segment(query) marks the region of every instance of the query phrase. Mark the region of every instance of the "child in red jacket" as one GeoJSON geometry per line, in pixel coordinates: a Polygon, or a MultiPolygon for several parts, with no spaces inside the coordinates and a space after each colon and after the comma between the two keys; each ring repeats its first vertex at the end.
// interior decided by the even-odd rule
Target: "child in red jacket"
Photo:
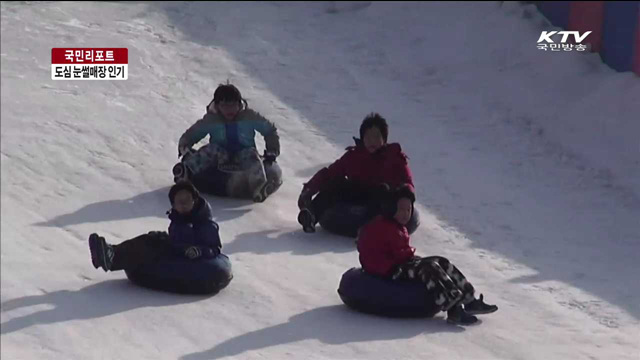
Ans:
{"type": "Polygon", "coordinates": [[[439,256],[419,257],[414,255],[415,249],[409,245],[410,240],[408,232],[405,226],[409,221],[414,208],[415,196],[409,187],[403,186],[394,191],[391,195],[382,215],[376,218],[361,229],[357,243],[361,265],[366,272],[395,280],[404,279],[419,281],[426,285],[428,290],[435,292],[436,305],[442,306],[442,310],[448,312],[447,322],[456,324],[467,325],[475,323],[477,319],[473,314],[484,314],[491,313],[497,310],[497,306],[485,304],[481,294],[479,299],[475,299],[474,288],[463,275],[448,259],[439,256]]]}
{"type": "MultiPolygon", "coordinates": [[[[356,139],[356,146],[348,147],[346,153],[332,164],[318,171],[304,186],[298,201],[300,212],[298,216],[298,222],[302,225],[305,232],[314,232],[316,223],[318,223],[327,209],[335,205],[338,201],[351,203],[365,206],[369,211],[368,220],[379,214],[380,199],[386,196],[387,189],[405,185],[414,192],[412,174],[408,164],[408,159],[398,143],[387,144],[388,125],[385,119],[377,113],[372,113],[365,118],[360,127],[360,139],[356,139]]],[[[407,227],[411,233],[419,226],[418,213],[414,213],[407,227]]]]}

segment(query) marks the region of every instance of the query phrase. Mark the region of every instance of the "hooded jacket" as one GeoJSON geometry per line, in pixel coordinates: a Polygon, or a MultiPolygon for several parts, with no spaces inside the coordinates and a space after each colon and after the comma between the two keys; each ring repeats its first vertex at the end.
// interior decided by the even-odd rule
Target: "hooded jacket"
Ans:
{"type": "Polygon", "coordinates": [[[356,146],[348,147],[346,153],[331,165],[320,170],[304,186],[314,194],[320,191],[333,180],[340,177],[345,177],[364,186],[373,188],[382,183],[387,183],[392,189],[407,184],[412,192],[415,192],[411,171],[408,165],[408,158],[401,148],[400,144],[396,143],[386,144],[372,154],[356,138],[356,146]]]}
{"type": "Polygon", "coordinates": [[[227,121],[221,114],[211,111],[209,106],[207,113],[182,134],[179,141],[179,148],[189,148],[208,135],[210,136],[210,143],[218,145],[230,152],[234,153],[247,148],[252,148],[256,149],[255,138],[255,130],[264,136],[266,145],[266,151],[276,156],[280,155],[280,148],[279,137],[277,129],[273,123],[257,112],[251,109],[244,109],[239,112],[235,119],[231,121],[227,121]]]}
{"type": "Polygon", "coordinates": [[[191,246],[198,246],[206,257],[212,257],[217,256],[221,251],[222,247],[219,235],[219,226],[213,219],[211,207],[207,201],[202,197],[198,196],[190,213],[184,215],[180,214],[173,208],[168,215],[171,222],[169,226],[169,235],[171,246],[175,252],[183,254],[186,249],[191,246]]]}
{"type": "Polygon", "coordinates": [[[391,276],[396,266],[401,264],[411,259],[415,253],[415,249],[409,245],[410,239],[407,228],[394,220],[383,216],[379,216],[361,228],[357,242],[357,248],[361,265],[366,272],[373,274],[387,277],[391,276]]]}

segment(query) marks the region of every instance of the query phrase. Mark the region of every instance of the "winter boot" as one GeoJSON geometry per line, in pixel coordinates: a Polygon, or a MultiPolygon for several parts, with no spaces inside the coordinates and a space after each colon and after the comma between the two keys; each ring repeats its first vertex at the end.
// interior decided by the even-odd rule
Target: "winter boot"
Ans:
{"type": "Polygon", "coordinates": [[[447,320],[448,323],[458,325],[470,325],[474,324],[478,321],[477,317],[476,317],[465,312],[461,305],[456,305],[447,312],[448,315],[447,320]]]}
{"type": "Polygon", "coordinates": [[[266,182],[253,196],[253,201],[257,203],[260,202],[264,202],[268,196],[272,193],[273,193],[275,185],[270,182],[266,182]]]}
{"type": "Polygon", "coordinates": [[[91,255],[93,265],[96,269],[101,266],[105,272],[109,271],[112,266],[115,253],[113,246],[106,243],[105,239],[94,233],[89,236],[89,243],[91,255]]]}
{"type": "Polygon", "coordinates": [[[491,305],[484,303],[482,293],[479,298],[474,300],[468,304],[464,305],[464,309],[466,313],[473,315],[483,314],[487,314],[492,313],[498,310],[498,307],[495,305],[491,305]]]}
{"type": "Polygon", "coordinates": [[[177,164],[173,167],[172,172],[174,176],[174,183],[176,183],[182,180],[188,180],[188,172],[186,166],[182,162],[177,164]]]}
{"type": "Polygon", "coordinates": [[[305,208],[301,210],[298,216],[298,221],[303,227],[303,231],[307,233],[313,233],[315,232],[315,228],[316,220],[314,215],[310,210],[305,208]]]}

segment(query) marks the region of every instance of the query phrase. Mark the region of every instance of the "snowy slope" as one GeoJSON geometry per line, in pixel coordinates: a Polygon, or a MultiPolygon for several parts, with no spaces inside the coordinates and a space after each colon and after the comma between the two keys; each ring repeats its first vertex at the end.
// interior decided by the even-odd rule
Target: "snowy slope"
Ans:
{"type": "Polygon", "coordinates": [[[639,147],[640,81],[634,74],[612,72],[592,54],[540,52],[534,44],[545,24],[525,8],[511,3],[268,3],[65,3],[3,2],[1,6],[1,354],[3,359],[260,359],[579,359],[638,359],[640,355],[640,289],[637,285],[640,248],[640,151],[639,147]],[[422,226],[411,240],[421,254],[441,254],[453,260],[487,299],[501,306],[479,326],[463,328],[445,324],[442,313],[432,320],[389,320],[348,311],[335,293],[342,273],[359,262],[352,241],[322,232],[304,235],[296,221],[296,199],[303,183],[318,169],[341,155],[365,115],[377,110],[391,122],[390,141],[399,141],[411,159],[422,213],[422,226]],[[235,277],[229,287],[214,297],[177,296],[131,286],[122,273],[104,273],[91,267],[86,238],[96,231],[115,244],[146,231],[167,228],[168,194],[179,134],[202,115],[216,85],[227,79],[237,84],[252,107],[277,123],[281,134],[285,185],[263,204],[210,197],[225,249],[233,262],[235,277]],[[128,81],[54,81],[50,79],[51,47],[128,47],[130,76],[128,81]]]}

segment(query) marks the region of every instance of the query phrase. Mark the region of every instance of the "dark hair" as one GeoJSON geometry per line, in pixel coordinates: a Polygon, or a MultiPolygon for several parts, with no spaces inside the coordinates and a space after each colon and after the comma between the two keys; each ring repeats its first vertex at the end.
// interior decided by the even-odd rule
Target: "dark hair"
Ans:
{"type": "Polygon", "coordinates": [[[187,190],[191,193],[194,200],[200,196],[198,191],[192,183],[186,180],[182,180],[173,185],[170,190],[168,196],[171,204],[174,204],[175,197],[179,191],[183,190],[187,190]]]}
{"type": "Polygon", "coordinates": [[[220,84],[217,88],[214,93],[213,99],[207,107],[207,110],[211,104],[211,103],[218,104],[222,102],[237,102],[242,106],[244,103],[244,108],[248,108],[248,103],[242,96],[238,88],[232,84],[226,83],[228,84],[220,84]]]}
{"type": "Polygon", "coordinates": [[[379,129],[382,135],[383,139],[386,144],[388,136],[388,125],[386,119],[377,113],[371,113],[366,116],[362,123],[360,127],[360,138],[363,139],[366,131],[371,128],[375,127],[379,129]]]}
{"type": "Polygon", "coordinates": [[[403,185],[390,192],[383,210],[383,215],[389,218],[393,218],[397,210],[397,204],[400,199],[405,198],[410,199],[412,206],[412,213],[413,211],[413,206],[416,200],[415,195],[408,185],[403,185]]]}

